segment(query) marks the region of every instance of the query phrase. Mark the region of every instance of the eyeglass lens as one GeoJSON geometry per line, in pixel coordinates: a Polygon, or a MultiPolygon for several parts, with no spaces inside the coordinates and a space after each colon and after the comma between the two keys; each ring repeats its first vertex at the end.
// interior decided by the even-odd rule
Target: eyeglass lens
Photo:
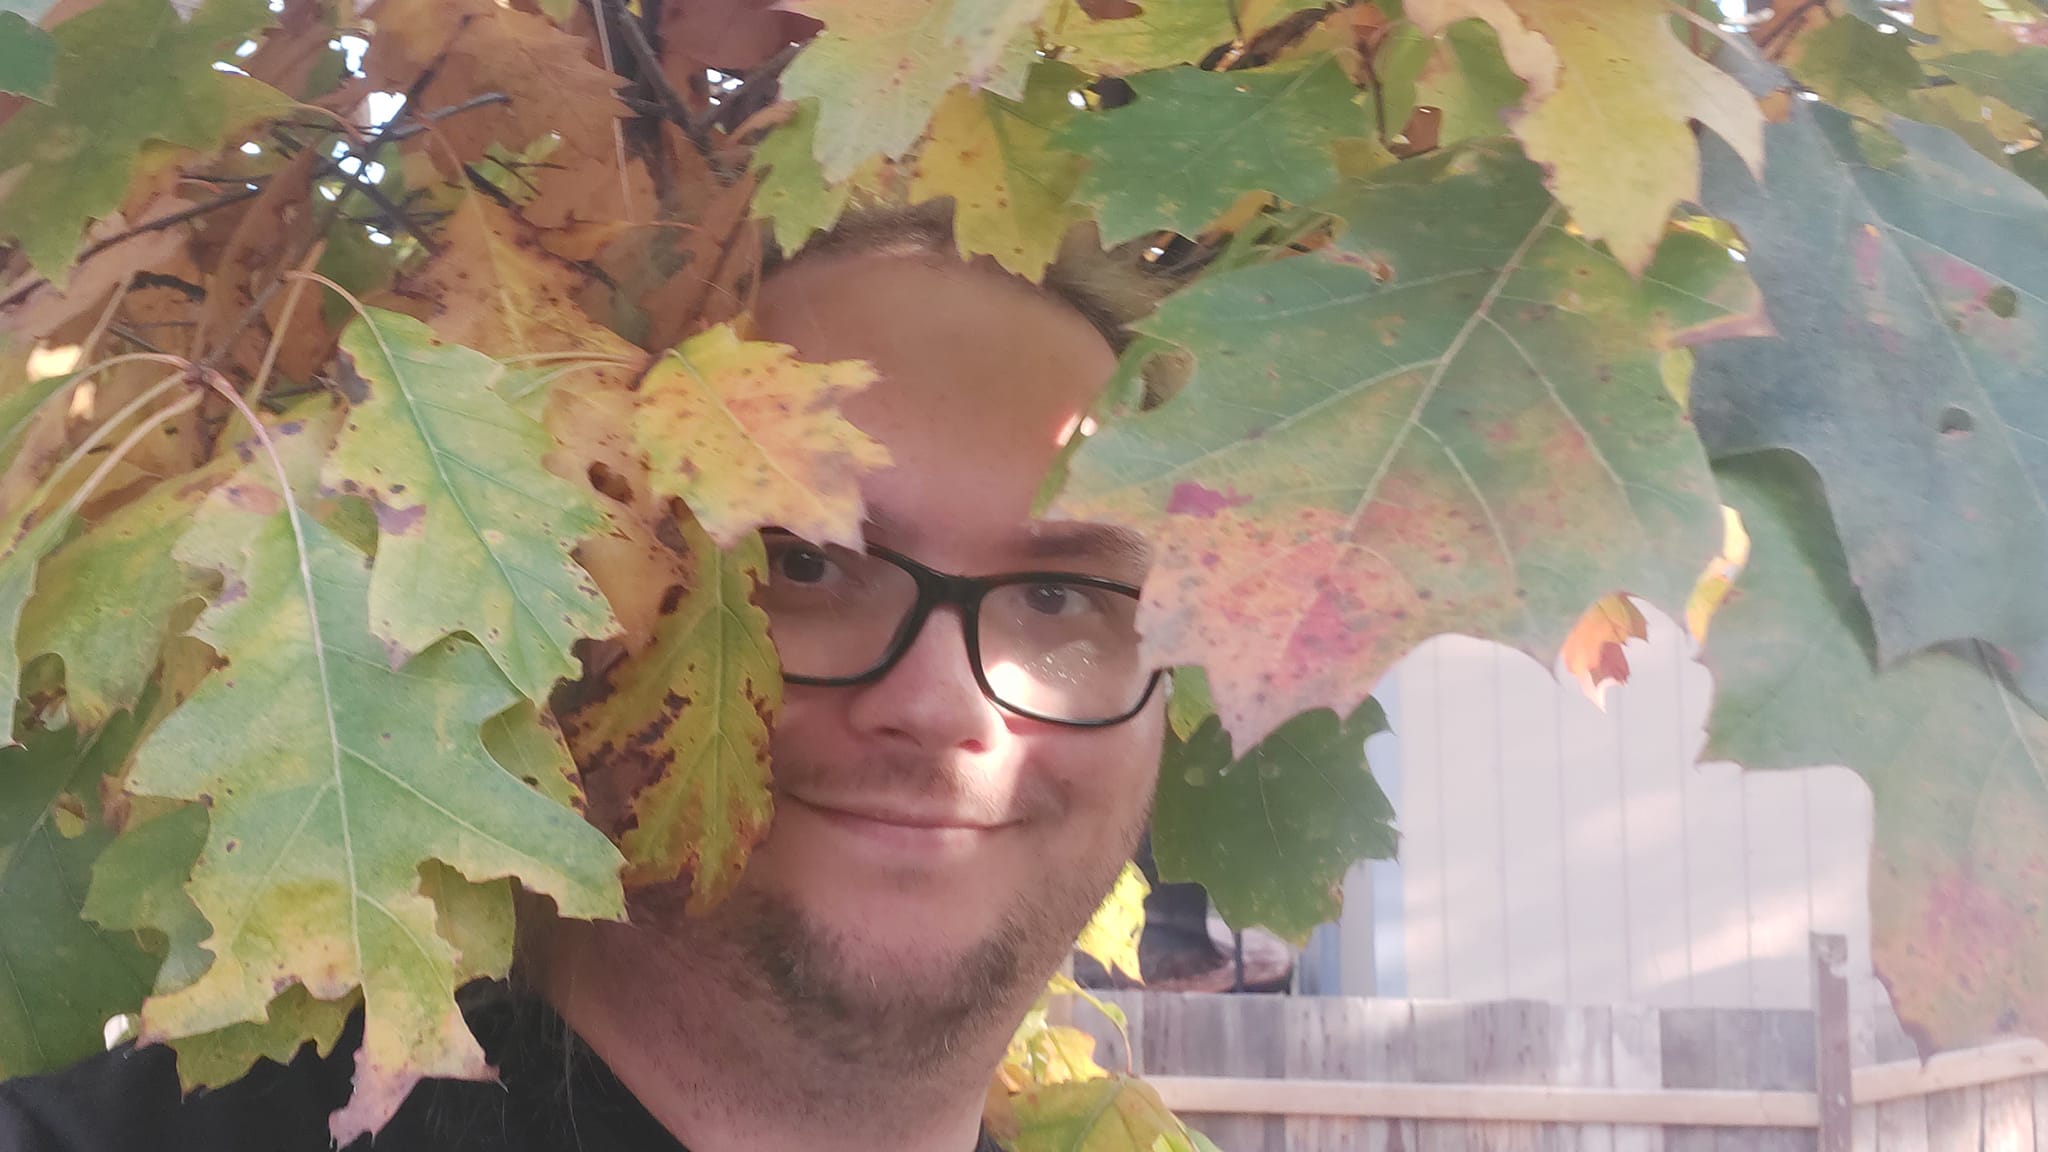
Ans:
{"type": "MultiPolygon", "coordinates": [[[[1135,597],[1085,583],[1037,580],[994,586],[981,601],[978,626],[983,675],[992,694],[1006,706],[1049,719],[1082,722],[1105,720],[1127,713],[1142,698],[1152,679],[1140,662],[1135,597]]],[[[917,578],[886,558],[785,538],[768,540],[769,577],[760,595],[787,675],[824,680],[850,680],[871,672],[891,657],[918,599],[917,578]]]]}

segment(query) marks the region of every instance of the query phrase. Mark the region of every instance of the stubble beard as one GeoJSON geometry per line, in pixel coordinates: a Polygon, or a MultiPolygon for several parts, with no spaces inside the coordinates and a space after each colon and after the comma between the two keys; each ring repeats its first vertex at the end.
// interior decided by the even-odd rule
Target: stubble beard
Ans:
{"type": "Polygon", "coordinates": [[[1039,886],[1019,892],[990,932],[941,964],[852,941],[783,893],[750,889],[745,883],[719,915],[740,965],[735,977],[755,983],[794,1037],[841,1066],[892,1068],[896,1074],[929,1079],[953,1059],[1003,1038],[1067,954],[1080,931],[1108,892],[1142,832],[1135,827],[1097,858],[1046,871],[1039,886]]]}

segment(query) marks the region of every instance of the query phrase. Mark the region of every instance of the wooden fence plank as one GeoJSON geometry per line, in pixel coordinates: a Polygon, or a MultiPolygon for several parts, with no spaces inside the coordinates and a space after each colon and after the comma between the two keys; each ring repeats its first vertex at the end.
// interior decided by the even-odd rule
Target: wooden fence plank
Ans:
{"type": "MultiPolygon", "coordinates": [[[[1717,1036],[1718,1012],[1706,1009],[1666,1009],[1660,1015],[1661,1063],[1663,1086],[1673,1088],[1710,1088],[1724,1086],[1718,1068],[1717,1036]]],[[[1719,1152],[1719,1134],[1714,1128],[1676,1127],[1665,1128],[1665,1152],[1719,1152]]]]}
{"type": "MultiPolygon", "coordinates": [[[[1284,1074],[1284,1048],[1278,998],[1247,995],[1186,994],[1171,1001],[1180,1015],[1177,1050],[1172,1066],[1187,1075],[1277,1078],[1284,1074]]],[[[1191,1116],[1188,1121],[1227,1152],[1285,1152],[1285,1118],[1277,1116],[1191,1116]]]]}
{"type": "Polygon", "coordinates": [[[1925,1100],[1929,1152],[1976,1152],[1982,1145],[1982,1088],[1973,1086],[1929,1095],[1925,1100]]]}
{"type": "Polygon", "coordinates": [[[1853,1131],[1852,1074],[1848,983],[1847,979],[1848,943],[1842,935],[1815,933],[1811,940],[1814,995],[1813,1029],[1814,1041],[1813,1081],[1819,1097],[1821,1123],[1817,1139],[1817,1152],[1852,1152],[1853,1131]]]}
{"type": "MultiPolygon", "coordinates": [[[[1781,1010],[1757,1013],[1751,1061],[1755,1079],[1740,1086],[1769,1091],[1815,1091],[1817,1087],[1817,1035],[1812,1013],[1781,1010]]],[[[1781,1129],[1762,1133],[1756,1142],[1737,1145],[1744,1152],[1814,1152],[1817,1146],[1817,1132],[1781,1129]]],[[[1724,1133],[1722,1148],[1726,1152],[1732,1148],[1724,1133]]],[[[1846,1018],[1839,1024],[1846,1045],[1846,1018]]]]}
{"type": "MultiPolygon", "coordinates": [[[[1575,1006],[1554,1008],[1554,1058],[1552,1082],[1562,1086],[1614,1087],[1613,1012],[1606,1006],[1575,1006]]],[[[1560,1128],[1556,1145],[1571,1152],[1614,1152],[1614,1130],[1612,1125],[1592,1124],[1560,1128]]]]}
{"type": "MultiPolygon", "coordinates": [[[[1365,1078],[1379,1082],[1408,1083],[1417,1081],[1415,1013],[1413,1003],[1403,1000],[1376,1000],[1367,1003],[1367,1027],[1371,1036],[1365,1048],[1365,1078]]],[[[1420,1147],[1417,1122],[1407,1119],[1385,1121],[1382,1131],[1388,1152],[1415,1152],[1420,1147]]]]}
{"type": "Polygon", "coordinates": [[[2030,1082],[2034,1103],[2035,1152],[2048,1152],[2048,1076],[2033,1077],[2030,1082]]]}
{"type": "MultiPolygon", "coordinates": [[[[1619,1089],[1661,1088],[1665,1084],[1660,1011],[1647,1005],[1617,1005],[1608,1009],[1611,1026],[1612,1085],[1619,1089]]],[[[1613,1152],[1666,1152],[1666,1137],[1663,1127],[1645,1125],[1616,1125],[1613,1130],[1613,1152]]]]}
{"type": "MultiPolygon", "coordinates": [[[[1481,1085],[1542,1084],[1550,1046],[1548,1013],[1546,1007],[1518,1001],[1468,1005],[1467,1060],[1468,1082],[1481,1085]]],[[[1477,1125],[1479,1144],[1489,1152],[1541,1152],[1540,1129],[1531,1123],[1493,1123],[1477,1125]]]]}
{"type": "MultiPolygon", "coordinates": [[[[1417,1001],[1412,1005],[1414,1078],[1417,1083],[1462,1083],[1467,1077],[1467,1006],[1453,1001],[1417,1001]]],[[[1476,1126],[1469,1123],[1420,1121],[1416,1123],[1416,1147],[1419,1152],[1483,1152],[1476,1126]]]]}
{"type": "MultiPolygon", "coordinates": [[[[1930,1152],[1925,1100],[1918,1097],[1877,1104],[1877,1152],[1930,1152]]],[[[1884,1062],[1919,1059],[1913,1042],[1900,1025],[1887,1005],[1880,1012],[1874,1029],[1877,1060],[1884,1062]]]]}
{"type": "MultiPolygon", "coordinates": [[[[1374,1044],[1367,1012],[1369,1002],[1361,999],[1288,997],[1282,999],[1286,1017],[1286,1057],[1284,1071],[1288,1079],[1367,1080],[1368,1049],[1374,1044]]],[[[1385,1120],[1323,1116],[1289,1116],[1284,1119],[1285,1148],[1292,1152],[1387,1152],[1385,1120]]]]}
{"type": "Polygon", "coordinates": [[[2017,1080],[1983,1087],[1983,1152],[2033,1152],[2035,1144],[2035,1122],[2033,1112],[2033,1087],[2027,1080],[2017,1080]]]}

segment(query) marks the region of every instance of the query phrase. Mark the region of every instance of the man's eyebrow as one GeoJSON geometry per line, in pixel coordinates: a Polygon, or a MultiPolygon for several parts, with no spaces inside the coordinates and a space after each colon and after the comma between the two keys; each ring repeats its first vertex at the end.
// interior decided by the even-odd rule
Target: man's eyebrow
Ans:
{"type": "Polygon", "coordinates": [[[1020,552],[1037,561],[1051,561],[1085,559],[1105,559],[1126,563],[1141,571],[1150,563],[1151,549],[1142,536],[1132,531],[1105,524],[1075,523],[1035,524],[1020,545],[1020,552]]]}

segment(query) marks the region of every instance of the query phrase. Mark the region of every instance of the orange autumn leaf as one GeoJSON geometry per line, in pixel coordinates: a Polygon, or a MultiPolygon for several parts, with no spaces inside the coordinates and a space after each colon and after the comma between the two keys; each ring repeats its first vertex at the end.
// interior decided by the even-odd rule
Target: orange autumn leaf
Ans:
{"type": "Polygon", "coordinates": [[[1627,682],[1630,671],[1625,649],[1628,640],[1647,640],[1647,624],[1640,611],[1626,595],[1615,594],[1600,599],[1585,613],[1567,636],[1560,652],[1560,660],[1592,702],[1604,710],[1607,689],[1611,684],[1627,682]]]}

